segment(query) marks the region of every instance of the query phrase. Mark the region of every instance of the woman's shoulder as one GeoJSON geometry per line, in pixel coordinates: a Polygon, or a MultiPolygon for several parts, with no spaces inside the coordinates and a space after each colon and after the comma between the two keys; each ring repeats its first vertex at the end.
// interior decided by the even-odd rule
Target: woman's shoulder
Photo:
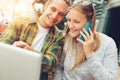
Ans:
{"type": "Polygon", "coordinates": [[[103,33],[98,32],[100,33],[98,33],[100,37],[100,41],[102,45],[103,44],[107,45],[112,44],[116,45],[116,44],[113,38],[103,33]]]}

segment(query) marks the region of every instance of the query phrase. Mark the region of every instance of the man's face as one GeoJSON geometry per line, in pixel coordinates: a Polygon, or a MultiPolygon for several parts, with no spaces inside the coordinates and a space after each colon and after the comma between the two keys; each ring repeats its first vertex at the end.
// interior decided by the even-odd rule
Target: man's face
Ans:
{"type": "Polygon", "coordinates": [[[60,22],[64,17],[66,13],[66,8],[67,10],[68,6],[65,1],[61,0],[53,0],[53,1],[49,3],[49,4],[45,6],[45,10],[41,16],[42,24],[44,24],[43,28],[44,27],[49,28],[60,22]]]}

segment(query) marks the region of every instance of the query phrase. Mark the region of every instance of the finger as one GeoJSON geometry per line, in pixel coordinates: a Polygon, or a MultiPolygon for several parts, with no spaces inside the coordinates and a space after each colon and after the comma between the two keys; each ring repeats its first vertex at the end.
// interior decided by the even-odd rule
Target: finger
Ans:
{"type": "Polygon", "coordinates": [[[11,45],[22,48],[27,44],[24,42],[20,41],[16,41],[11,45]]]}
{"type": "Polygon", "coordinates": [[[86,36],[87,36],[91,35],[87,32],[89,31],[86,31],[84,28],[83,30],[86,36]]]}
{"type": "Polygon", "coordinates": [[[29,46],[25,46],[24,49],[34,51],[34,49],[33,48],[29,46]]]}
{"type": "Polygon", "coordinates": [[[89,27],[90,36],[93,36],[93,33],[89,27]]]}
{"type": "Polygon", "coordinates": [[[19,41],[16,41],[11,45],[15,46],[19,45],[19,41]]]}
{"type": "Polygon", "coordinates": [[[87,38],[85,34],[83,34],[85,33],[80,31],[80,36],[81,34],[86,41],[87,38]]]}
{"type": "Polygon", "coordinates": [[[19,43],[18,47],[19,47],[29,50],[33,50],[28,44],[22,41],[19,41],[19,43]]]}
{"type": "Polygon", "coordinates": [[[16,46],[17,43],[15,42],[11,45],[16,46]]]}
{"type": "Polygon", "coordinates": [[[90,28],[89,29],[90,35],[92,35],[92,32],[90,28]]]}
{"type": "Polygon", "coordinates": [[[84,41],[78,38],[77,37],[77,41],[79,41],[82,45],[84,42],[84,41]]]}

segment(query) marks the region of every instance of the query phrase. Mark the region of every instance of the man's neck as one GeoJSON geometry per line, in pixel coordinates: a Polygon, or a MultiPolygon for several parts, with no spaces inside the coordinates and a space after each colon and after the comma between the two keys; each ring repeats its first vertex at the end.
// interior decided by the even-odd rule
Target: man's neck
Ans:
{"type": "Polygon", "coordinates": [[[38,18],[38,24],[42,26],[41,27],[45,28],[49,28],[44,22],[42,19],[42,16],[38,18]]]}

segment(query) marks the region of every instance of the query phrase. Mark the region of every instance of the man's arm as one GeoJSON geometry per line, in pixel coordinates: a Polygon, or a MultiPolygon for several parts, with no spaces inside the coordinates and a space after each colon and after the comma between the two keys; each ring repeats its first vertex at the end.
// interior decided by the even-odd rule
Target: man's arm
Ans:
{"type": "Polygon", "coordinates": [[[60,32],[58,32],[57,35],[52,35],[52,39],[50,34],[50,36],[47,36],[47,40],[45,40],[45,42],[41,51],[35,50],[30,46],[26,43],[22,41],[17,41],[13,43],[13,45],[21,48],[29,50],[34,51],[42,55],[43,56],[42,65],[42,72],[53,72],[54,71],[56,66],[57,66],[59,58],[61,54],[63,48],[64,40],[63,34],[60,32]]]}
{"type": "Polygon", "coordinates": [[[3,35],[4,36],[2,36],[0,41],[4,43],[11,44],[15,41],[17,40],[18,36],[20,31],[19,31],[21,27],[20,20],[16,20],[12,22],[10,26],[9,26],[7,30],[3,35]]]}

